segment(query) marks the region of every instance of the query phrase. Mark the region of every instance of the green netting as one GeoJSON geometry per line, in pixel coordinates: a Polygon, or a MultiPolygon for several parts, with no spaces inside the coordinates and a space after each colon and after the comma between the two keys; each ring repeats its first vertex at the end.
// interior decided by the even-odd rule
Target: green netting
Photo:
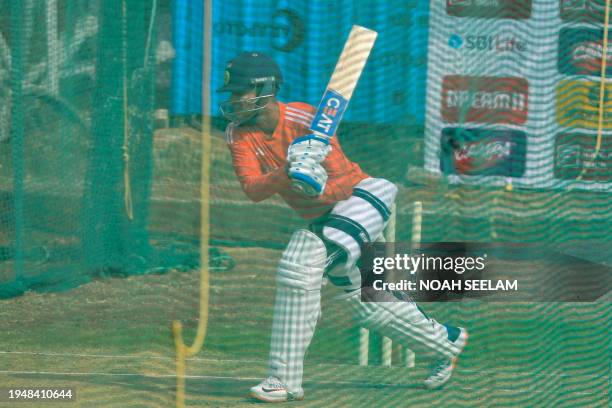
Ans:
{"type": "MultiPolygon", "coordinates": [[[[317,104],[351,25],[362,24],[379,31],[377,43],[338,134],[346,155],[373,176],[388,178],[399,187],[394,241],[414,241],[414,202],[422,203],[421,242],[528,243],[534,251],[505,264],[509,270],[543,270],[555,264],[536,253],[542,245],[564,245],[564,253],[609,268],[612,263],[612,176],[609,91],[612,61],[608,52],[602,130],[599,123],[605,1],[434,1],[427,7],[415,1],[213,1],[212,80],[201,85],[201,15],[186,1],[0,1],[0,23],[0,330],[0,384],[4,387],[75,387],[81,406],[173,406],[176,397],[175,345],[170,328],[172,320],[182,320],[187,344],[193,340],[198,324],[201,207],[210,211],[210,292],[208,330],[203,350],[187,364],[187,406],[250,406],[245,393],[266,375],[278,260],[293,230],[307,225],[277,196],[256,204],[248,201],[235,175],[223,132],[227,123],[212,106],[210,202],[200,202],[201,107],[179,109],[178,93],[199,101],[198,89],[213,90],[221,84],[224,63],[241,50],[263,50],[279,60],[285,79],[279,99],[317,104]]],[[[610,294],[591,302],[490,302],[478,299],[420,304],[431,317],[470,328],[471,340],[450,383],[440,392],[421,389],[430,359],[417,353],[415,368],[405,368],[400,346],[393,344],[391,367],[386,367],[381,335],[370,333],[368,367],[360,366],[360,328],[335,296],[340,292],[329,283],[323,289],[323,313],[305,361],[306,406],[610,407],[610,294]]]]}
{"type": "Polygon", "coordinates": [[[144,6],[131,6],[123,19],[120,7],[100,10],[96,4],[78,3],[63,6],[54,16],[57,39],[50,40],[52,25],[45,23],[47,8],[30,2],[12,3],[10,32],[2,33],[10,37],[5,54],[10,62],[12,106],[11,136],[4,148],[3,160],[12,156],[12,161],[4,168],[7,193],[12,204],[6,218],[8,233],[6,244],[14,266],[5,271],[9,294],[13,287],[55,289],[69,288],[106,269],[124,269],[135,272],[133,257],[147,256],[146,212],[150,179],[150,144],[152,129],[147,120],[152,108],[153,68],[150,55],[144,56],[148,14],[144,6]],[[129,173],[137,182],[132,190],[135,219],[128,224],[119,186],[123,185],[124,161],[122,151],[124,143],[132,164],[129,173]],[[122,102],[129,106],[129,134],[124,142],[122,102]],[[143,24],[127,24],[128,19],[137,20],[143,24]],[[126,97],[122,94],[125,79],[126,97]],[[47,25],[49,30],[36,29],[47,25]]]}

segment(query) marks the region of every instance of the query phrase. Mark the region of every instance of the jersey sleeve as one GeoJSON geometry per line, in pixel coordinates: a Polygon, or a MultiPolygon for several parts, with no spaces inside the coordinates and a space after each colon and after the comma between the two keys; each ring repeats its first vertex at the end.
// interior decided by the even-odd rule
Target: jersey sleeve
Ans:
{"type": "Polygon", "coordinates": [[[228,145],[231,152],[234,170],[247,197],[253,201],[258,202],[266,199],[291,185],[290,180],[285,171],[284,166],[264,174],[254,152],[245,140],[234,134],[228,140],[228,145]]]}
{"type": "Polygon", "coordinates": [[[290,110],[298,111],[297,112],[301,113],[306,114],[309,116],[314,116],[316,109],[315,107],[307,103],[303,102],[291,102],[286,105],[290,110]]]}

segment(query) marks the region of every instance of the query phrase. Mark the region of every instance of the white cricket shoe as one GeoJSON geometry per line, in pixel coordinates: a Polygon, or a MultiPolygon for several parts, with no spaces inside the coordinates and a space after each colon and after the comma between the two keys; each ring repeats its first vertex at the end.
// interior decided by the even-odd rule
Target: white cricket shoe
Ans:
{"type": "Polygon", "coordinates": [[[459,353],[452,358],[445,358],[435,361],[428,376],[424,381],[425,388],[434,389],[442,387],[450,378],[455,367],[459,355],[463,350],[467,343],[468,337],[467,329],[460,328],[460,333],[458,337],[455,341],[455,343],[459,348],[459,353]]]}
{"type": "Polygon", "coordinates": [[[296,392],[289,392],[284,384],[276,377],[268,377],[259,384],[250,388],[249,396],[263,402],[274,403],[303,400],[304,396],[303,390],[296,392]]]}

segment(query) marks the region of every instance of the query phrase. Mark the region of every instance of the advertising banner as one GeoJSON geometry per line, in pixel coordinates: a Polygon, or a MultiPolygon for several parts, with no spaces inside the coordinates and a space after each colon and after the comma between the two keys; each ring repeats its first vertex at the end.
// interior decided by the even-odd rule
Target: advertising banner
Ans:
{"type": "Polygon", "coordinates": [[[598,153],[595,152],[596,138],[594,135],[573,133],[561,133],[556,136],[555,145],[555,164],[554,173],[556,178],[566,180],[571,180],[580,176],[585,180],[605,182],[610,180],[612,164],[612,141],[605,139],[598,153]]]}
{"type": "MultiPolygon", "coordinates": [[[[211,93],[212,103],[207,112],[219,116],[218,105],[229,96],[214,91],[223,85],[223,74],[227,62],[242,51],[259,51],[272,56],[280,66],[284,79],[279,96],[282,101],[299,101],[317,105],[321,99],[352,25],[357,24],[378,31],[378,37],[343,120],[379,124],[423,124],[425,115],[425,96],[428,1],[389,0],[382,2],[344,0],[332,2],[321,0],[244,0],[230,1],[214,0],[213,4],[211,93]]],[[[175,0],[173,4],[175,11],[173,18],[173,44],[176,50],[173,69],[172,92],[172,113],[179,115],[198,114],[202,112],[201,99],[202,81],[202,1],[175,0]]]]}
{"type": "Polygon", "coordinates": [[[612,191],[612,174],[608,141],[612,135],[612,82],[607,77],[612,77],[612,47],[608,44],[606,78],[601,79],[604,29],[604,0],[532,0],[516,1],[494,0],[447,0],[430,2],[425,141],[425,166],[428,170],[445,174],[451,182],[498,186],[511,185],[529,188],[577,188],[601,191],[612,191]],[[600,107],[600,91],[605,96],[600,107]]]}
{"type": "Polygon", "coordinates": [[[479,175],[493,175],[511,177],[523,177],[525,164],[525,151],[526,141],[525,132],[513,130],[468,129],[462,128],[445,128],[442,132],[440,166],[441,171],[446,174],[479,175]]]}

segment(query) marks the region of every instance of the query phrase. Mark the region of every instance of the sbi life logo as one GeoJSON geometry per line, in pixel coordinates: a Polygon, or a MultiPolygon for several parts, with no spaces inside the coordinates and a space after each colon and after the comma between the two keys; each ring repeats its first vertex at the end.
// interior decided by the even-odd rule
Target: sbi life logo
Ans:
{"type": "Polygon", "coordinates": [[[448,44],[451,48],[457,49],[459,49],[463,46],[463,41],[462,37],[456,34],[453,34],[449,37],[448,44]]]}
{"type": "Polygon", "coordinates": [[[521,53],[527,50],[527,46],[526,43],[511,35],[495,34],[497,35],[471,35],[463,36],[456,34],[452,34],[448,40],[449,47],[459,50],[463,48],[467,50],[501,52],[514,52],[521,53]]]}

